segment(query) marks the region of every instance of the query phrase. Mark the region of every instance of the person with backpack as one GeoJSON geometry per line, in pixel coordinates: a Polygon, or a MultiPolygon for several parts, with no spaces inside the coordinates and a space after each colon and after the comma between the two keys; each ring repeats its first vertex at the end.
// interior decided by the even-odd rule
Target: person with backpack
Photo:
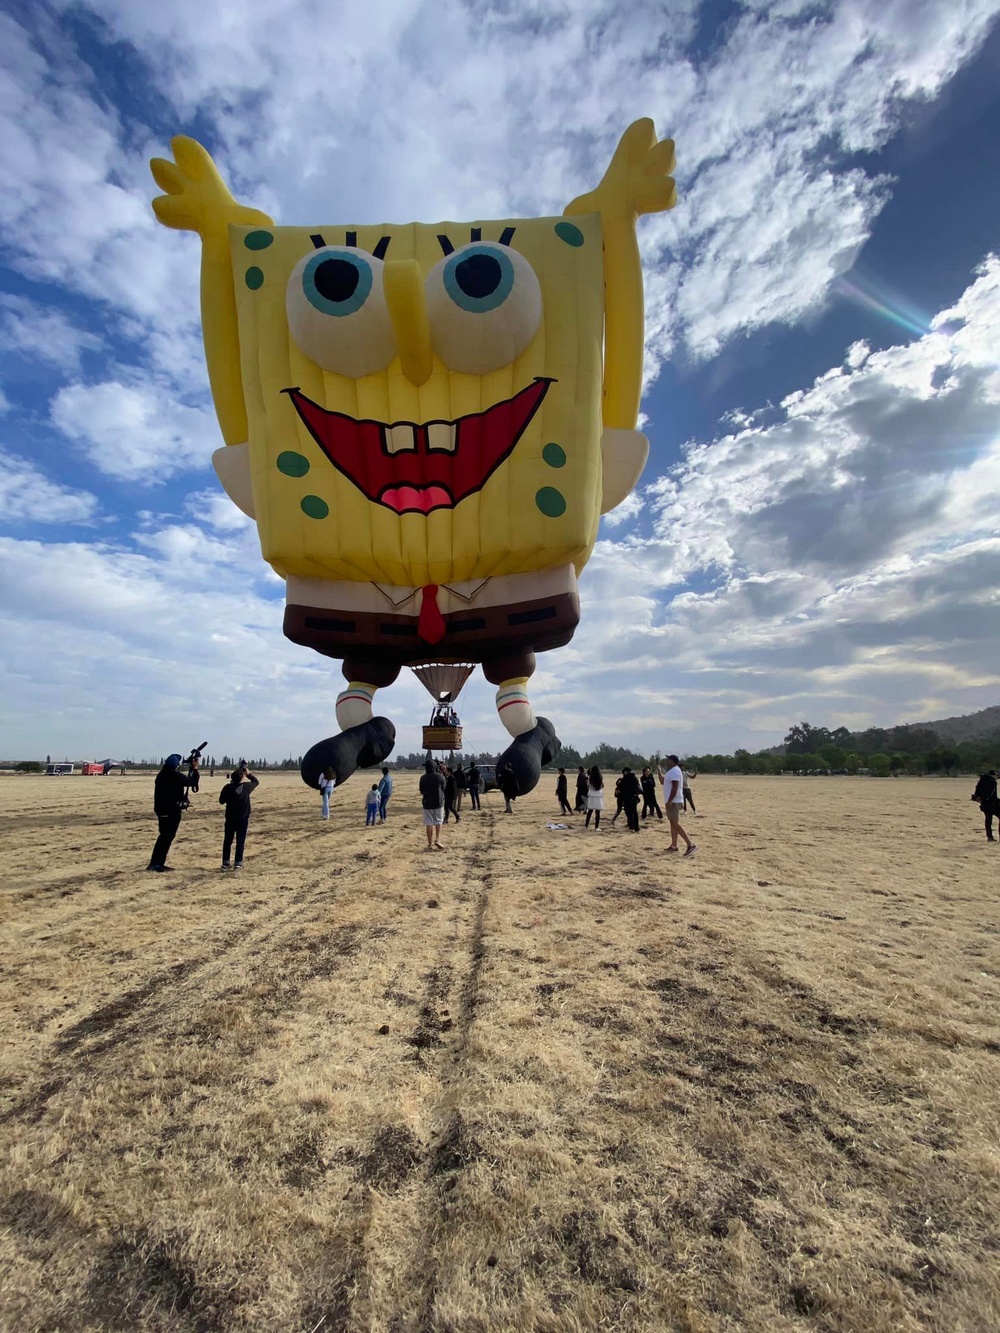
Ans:
{"type": "Polygon", "coordinates": [[[226,871],[232,869],[238,871],[242,869],[245,843],[251,811],[250,795],[259,785],[258,779],[248,771],[247,763],[242,763],[232,774],[220,793],[219,803],[225,806],[225,823],[221,870],[226,871]],[[230,856],[235,838],[235,860],[231,867],[230,856]]]}
{"type": "Polygon", "coordinates": [[[998,778],[1000,774],[995,770],[986,770],[979,778],[975,789],[970,799],[979,803],[984,818],[987,841],[996,841],[993,831],[993,821],[995,817],[1000,821],[1000,797],[998,797],[998,778]]]}

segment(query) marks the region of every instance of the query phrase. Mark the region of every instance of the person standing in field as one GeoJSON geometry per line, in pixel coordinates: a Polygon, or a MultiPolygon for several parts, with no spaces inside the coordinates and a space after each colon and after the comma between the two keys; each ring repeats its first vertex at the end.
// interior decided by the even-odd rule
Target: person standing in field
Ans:
{"type": "Polygon", "coordinates": [[[445,806],[444,823],[449,822],[449,816],[453,816],[456,823],[460,822],[460,816],[456,807],[456,803],[458,790],[456,778],[450,767],[444,767],[445,787],[445,806]]]}
{"type": "Polygon", "coordinates": [[[658,803],[656,789],[656,778],[652,773],[649,766],[644,766],[640,782],[643,800],[642,819],[645,820],[649,814],[655,813],[662,823],[663,815],[658,803]]]}
{"type": "Polygon", "coordinates": [[[464,796],[467,790],[467,775],[463,766],[460,762],[456,768],[454,773],[456,789],[455,810],[457,820],[461,810],[464,796]]]}
{"type": "Polygon", "coordinates": [[[568,800],[568,782],[564,768],[559,768],[556,786],[556,795],[560,805],[560,814],[571,814],[573,812],[568,800]]]}
{"type": "Polygon", "coordinates": [[[576,812],[584,811],[587,807],[587,801],[589,790],[589,786],[588,777],[585,768],[579,765],[576,781],[576,812]]]}
{"type": "Polygon", "coordinates": [[[383,765],[381,769],[381,777],[377,785],[379,797],[379,823],[386,823],[386,814],[388,802],[392,794],[393,786],[392,779],[388,766],[383,765]]]}
{"type": "Polygon", "coordinates": [[[618,790],[621,806],[625,811],[628,828],[632,831],[640,832],[638,805],[641,792],[639,780],[629,767],[623,768],[618,790]]]}
{"type": "Polygon", "coordinates": [[[259,785],[258,779],[250,773],[245,763],[232,772],[229,780],[220,793],[219,803],[225,806],[225,823],[221,870],[231,869],[242,870],[245,843],[251,811],[250,795],[259,785]],[[235,837],[235,861],[231,868],[229,859],[235,837]]]}
{"type": "Polygon", "coordinates": [[[997,780],[1000,775],[996,770],[989,770],[980,775],[975,789],[970,799],[978,802],[984,816],[986,836],[988,841],[996,841],[993,831],[993,821],[995,817],[1000,821],[1000,800],[997,780]]]}
{"type": "Polygon", "coordinates": [[[329,808],[330,792],[334,789],[335,783],[332,770],[329,769],[320,775],[318,784],[321,795],[321,818],[324,820],[329,820],[329,808]]]}
{"type": "Polygon", "coordinates": [[[691,789],[691,782],[697,778],[697,772],[690,770],[681,764],[682,779],[683,807],[685,812],[690,804],[692,814],[697,815],[697,813],[691,789]]]}
{"type": "Polygon", "coordinates": [[[467,773],[467,784],[470,800],[471,809],[477,810],[481,810],[480,799],[481,775],[477,766],[473,761],[467,773]]]}
{"type": "Polygon", "coordinates": [[[686,845],[685,856],[693,855],[697,847],[690,839],[680,823],[680,817],[683,810],[683,777],[678,758],[675,754],[667,756],[668,769],[664,772],[663,768],[658,766],[658,776],[664,788],[666,813],[670,824],[671,842],[667,852],[677,852],[679,849],[677,844],[678,836],[682,837],[686,845]]]}
{"type": "Polygon", "coordinates": [[[614,794],[616,805],[615,813],[610,822],[613,826],[624,807],[622,797],[622,780],[619,776],[615,783],[614,794]]]}
{"type": "Polygon", "coordinates": [[[427,837],[427,848],[440,849],[440,833],[445,811],[445,779],[429,759],[425,764],[425,771],[419,784],[423,815],[423,820],[427,837]]]}
{"type": "Polygon", "coordinates": [[[366,795],[366,826],[375,826],[377,819],[380,801],[379,796],[378,784],[374,782],[366,795]]]}
{"type": "Polygon", "coordinates": [[[505,813],[514,813],[512,802],[519,796],[519,789],[516,777],[508,768],[504,767],[497,772],[498,785],[505,801],[505,813]]]}
{"type": "Polygon", "coordinates": [[[154,784],[154,812],[158,818],[159,832],[147,869],[158,873],[173,870],[165,862],[173,840],[178,830],[183,810],[187,807],[188,778],[179,771],[183,760],[180,754],[175,753],[168,756],[156,777],[154,784]]]}
{"type": "Polygon", "coordinates": [[[595,764],[587,774],[588,788],[585,827],[589,827],[592,814],[595,818],[594,823],[595,831],[600,831],[600,823],[601,813],[604,807],[603,778],[599,768],[595,764]]]}

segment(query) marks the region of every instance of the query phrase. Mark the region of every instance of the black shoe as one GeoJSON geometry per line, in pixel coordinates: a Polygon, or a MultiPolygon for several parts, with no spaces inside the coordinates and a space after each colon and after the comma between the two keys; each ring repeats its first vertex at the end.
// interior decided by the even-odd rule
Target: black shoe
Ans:
{"type": "Polygon", "coordinates": [[[306,784],[318,790],[319,776],[328,769],[332,770],[337,788],[350,777],[358,767],[365,768],[379,764],[392,752],[395,742],[395,729],[389,718],[377,717],[368,722],[357,725],[312,746],[301,761],[301,775],[306,784]]]}
{"type": "Polygon", "coordinates": [[[230,862],[226,861],[221,864],[220,871],[228,871],[232,869],[230,862]]]}
{"type": "Polygon", "coordinates": [[[155,865],[151,863],[147,867],[147,872],[155,872],[160,873],[163,869],[163,867],[155,865]]]}
{"type": "Polygon", "coordinates": [[[516,737],[497,762],[496,769],[498,774],[505,771],[513,773],[518,785],[518,795],[524,795],[534,789],[540,779],[542,767],[551,762],[562,746],[551,722],[543,717],[538,717],[534,729],[516,737]]]}

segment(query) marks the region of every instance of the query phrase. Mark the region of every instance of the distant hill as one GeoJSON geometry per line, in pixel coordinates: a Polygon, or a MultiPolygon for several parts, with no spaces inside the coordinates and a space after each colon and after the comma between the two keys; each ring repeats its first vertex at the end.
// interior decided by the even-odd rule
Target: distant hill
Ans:
{"type": "Polygon", "coordinates": [[[936,732],[943,741],[954,744],[963,742],[987,739],[1000,733],[1000,705],[995,705],[971,714],[905,725],[905,730],[930,729],[936,732]]]}

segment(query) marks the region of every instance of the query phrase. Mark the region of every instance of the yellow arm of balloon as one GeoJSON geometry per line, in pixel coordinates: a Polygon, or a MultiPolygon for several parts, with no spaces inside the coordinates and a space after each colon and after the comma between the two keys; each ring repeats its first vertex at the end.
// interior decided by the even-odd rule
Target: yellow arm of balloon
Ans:
{"type": "Polygon", "coordinates": [[[674,141],[657,141],[654,125],[648,118],[635,121],[624,133],[598,189],[574,199],[564,210],[564,215],[599,213],[602,221],[605,288],[605,360],[603,394],[603,421],[606,428],[631,431],[635,429],[641,394],[644,336],[642,271],[635,231],[637,215],[669,210],[676,203],[676,186],[669,174],[675,167],[674,141]]]}
{"type": "Polygon", "coordinates": [[[246,443],[249,433],[241,375],[235,289],[228,234],[229,225],[273,225],[273,220],[262,212],[239,204],[232,196],[205,148],[190,137],[176,136],[170,144],[176,161],[156,158],[149,163],[156,183],[167,193],[152,200],[157,220],[169,227],[197,232],[202,237],[201,304],[204,343],[211,388],[222,433],[227,445],[246,443]]]}

